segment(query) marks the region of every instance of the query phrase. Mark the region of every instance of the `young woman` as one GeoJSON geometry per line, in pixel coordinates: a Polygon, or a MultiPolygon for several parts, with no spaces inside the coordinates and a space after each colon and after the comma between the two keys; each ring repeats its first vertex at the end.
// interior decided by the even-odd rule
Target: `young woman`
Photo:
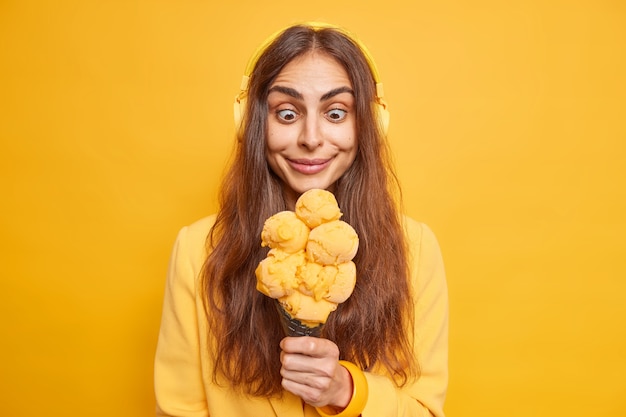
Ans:
{"type": "Polygon", "coordinates": [[[233,162],[222,183],[219,212],[182,229],[175,244],[169,271],[155,365],[157,415],[172,416],[416,416],[442,416],[447,382],[447,294],[443,264],[437,242],[429,228],[398,213],[399,188],[388,157],[386,137],[387,114],[378,73],[366,48],[345,30],[325,24],[304,24],[290,27],[267,40],[250,61],[237,102],[238,142],[233,162]],[[360,244],[356,259],[357,281],[353,294],[329,316],[321,337],[285,337],[274,301],[256,290],[255,268],[268,252],[259,243],[264,220],[281,210],[293,210],[297,198],[312,187],[333,191],[345,220],[358,232],[360,244]]]}

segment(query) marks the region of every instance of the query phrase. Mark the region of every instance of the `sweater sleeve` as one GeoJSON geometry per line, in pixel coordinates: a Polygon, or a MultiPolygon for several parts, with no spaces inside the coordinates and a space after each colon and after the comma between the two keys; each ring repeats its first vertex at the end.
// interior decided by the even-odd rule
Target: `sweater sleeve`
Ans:
{"type": "Polygon", "coordinates": [[[197,231],[184,227],[178,234],[171,256],[165,289],[161,324],[155,358],[154,379],[157,405],[156,416],[207,417],[208,413],[201,370],[200,347],[197,317],[196,295],[196,281],[199,271],[199,263],[202,255],[198,249],[204,247],[197,231]]]}
{"type": "Polygon", "coordinates": [[[444,417],[443,407],[448,381],[448,304],[446,278],[440,249],[434,233],[425,225],[407,219],[407,232],[409,241],[412,266],[411,276],[415,294],[415,354],[418,359],[421,373],[419,379],[399,388],[387,377],[366,372],[370,393],[368,402],[362,414],[363,417],[427,416],[444,417]]]}

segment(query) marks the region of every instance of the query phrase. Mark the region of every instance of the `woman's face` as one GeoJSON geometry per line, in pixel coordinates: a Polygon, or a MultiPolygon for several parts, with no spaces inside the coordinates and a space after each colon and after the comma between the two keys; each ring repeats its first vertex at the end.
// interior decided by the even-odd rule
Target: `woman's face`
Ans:
{"type": "Polygon", "coordinates": [[[346,71],[340,64],[327,54],[310,52],[291,61],[283,68],[270,87],[268,96],[267,149],[266,157],[271,168],[284,182],[285,196],[289,205],[293,206],[299,195],[312,188],[328,189],[332,191],[334,183],[345,173],[356,157],[357,147],[354,110],[355,106],[353,89],[346,71]]]}

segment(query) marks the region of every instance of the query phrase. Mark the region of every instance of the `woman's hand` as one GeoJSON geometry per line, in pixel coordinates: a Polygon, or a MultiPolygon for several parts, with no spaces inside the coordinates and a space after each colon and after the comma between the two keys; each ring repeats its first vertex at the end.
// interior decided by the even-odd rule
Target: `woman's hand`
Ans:
{"type": "Polygon", "coordinates": [[[327,339],[311,337],[286,337],[281,342],[281,364],[282,386],[288,391],[300,397],[307,403],[315,407],[332,406],[339,411],[346,407],[351,399],[353,390],[351,377],[348,371],[339,364],[339,350],[336,344],[327,339]]]}

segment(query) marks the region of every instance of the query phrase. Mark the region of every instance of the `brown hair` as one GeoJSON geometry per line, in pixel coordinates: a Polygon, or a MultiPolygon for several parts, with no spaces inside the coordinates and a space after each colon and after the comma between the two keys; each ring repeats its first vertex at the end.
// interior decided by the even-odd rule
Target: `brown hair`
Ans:
{"type": "Polygon", "coordinates": [[[375,86],[372,74],[362,52],[352,39],[341,31],[330,28],[316,29],[306,26],[294,26],[285,30],[261,55],[251,75],[246,113],[232,163],[224,178],[220,193],[220,210],[207,242],[209,254],[201,274],[214,362],[214,381],[225,378],[229,385],[254,395],[278,395],[282,392],[280,371],[279,342],[284,336],[274,301],[256,290],[255,268],[268,252],[260,244],[260,235],[265,218],[287,208],[283,197],[281,180],[272,172],[265,158],[266,146],[267,95],[272,82],[286,64],[295,58],[313,50],[327,54],[337,60],[347,71],[354,91],[358,151],[354,162],[335,185],[334,192],[345,219],[356,229],[360,239],[359,251],[354,261],[357,267],[357,282],[352,296],[331,314],[322,335],[338,344],[341,358],[354,362],[365,370],[377,369],[390,375],[400,387],[419,372],[413,350],[413,303],[409,278],[406,244],[395,198],[401,199],[397,179],[392,169],[386,141],[376,120],[374,109],[375,86]]]}

